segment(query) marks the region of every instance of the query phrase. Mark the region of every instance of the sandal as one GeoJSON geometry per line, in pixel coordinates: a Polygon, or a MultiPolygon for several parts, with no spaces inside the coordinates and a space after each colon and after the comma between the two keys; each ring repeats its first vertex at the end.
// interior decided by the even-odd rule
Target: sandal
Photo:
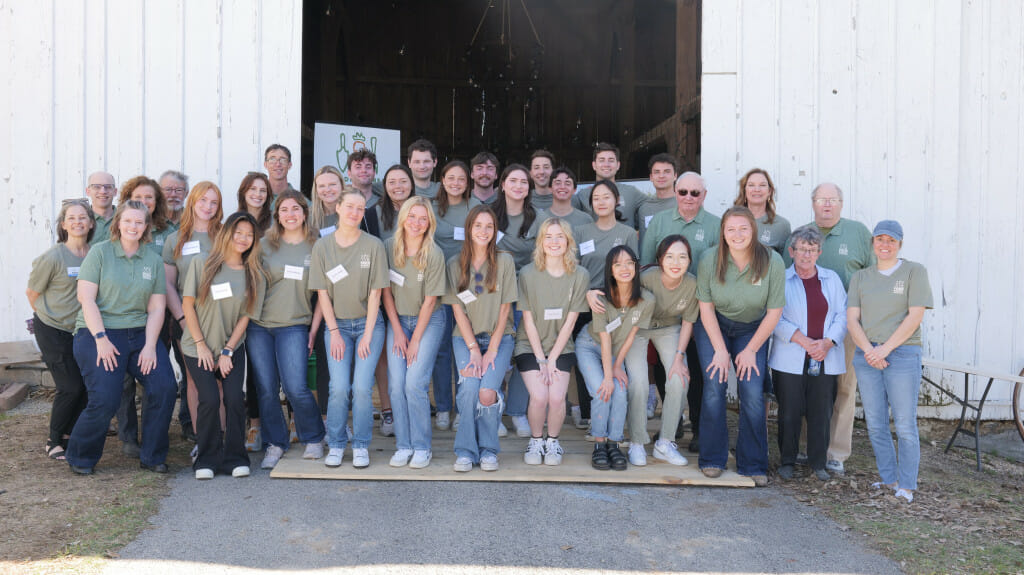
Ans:
{"type": "Polygon", "coordinates": [[[65,448],[60,444],[54,444],[48,440],[46,444],[45,449],[48,458],[55,460],[62,461],[66,461],[65,448]]]}
{"type": "Polygon", "coordinates": [[[627,457],[620,450],[616,442],[608,442],[607,447],[607,455],[610,460],[611,469],[616,470],[626,470],[628,461],[627,457]]]}
{"type": "Polygon", "coordinates": [[[599,470],[606,470],[610,469],[611,465],[606,447],[605,442],[596,442],[592,456],[592,467],[599,470]]]}

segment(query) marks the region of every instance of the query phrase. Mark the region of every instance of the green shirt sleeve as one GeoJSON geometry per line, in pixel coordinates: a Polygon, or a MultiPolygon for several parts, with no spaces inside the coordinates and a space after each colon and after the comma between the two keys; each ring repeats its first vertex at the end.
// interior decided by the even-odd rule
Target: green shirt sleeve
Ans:
{"type": "Polygon", "coordinates": [[[517,302],[518,298],[518,293],[514,262],[511,256],[506,254],[500,254],[498,259],[502,294],[501,299],[501,304],[517,302]]]}
{"type": "Polygon", "coordinates": [[[589,287],[590,281],[589,273],[585,268],[578,266],[576,270],[574,278],[573,295],[569,310],[570,312],[587,313],[590,309],[586,300],[586,293],[589,287]]]}
{"type": "Polygon", "coordinates": [[[711,283],[714,279],[715,257],[717,252],[710,250],[706,250],[698,265],[697,282],[697,288],[696,293],[698,301],[708,303],[712,302],[711,283]]]}
{"type": "Polygon", "coordinates": [[[909,275],[909,288],[908,301],[909,307],[924,307],[927,309],[933,309],[933,297],[926,268],[922,265],[917,263],[912,263],[909,275]]]}
{"type": "Polygon", "coordinates": [[[103,255],[105,248],[110,250],[110,244],[98,245],[89,251],[82,263],[79,273],[79,279],[99,285],[102,272],[104,259],[103,255]]]}
{"type": "Polygon", "coordinates": [[[429,256],[427,268],[425,271],[425,295],[443,297],[446,293],[446,268],[443,253],[436,245],[429,256]]]}
{"type": "Polygon", "coordinates": [[[56,274],[67,271],[60,269],[63,267],[56,255],[53,249],[51,249],[37,257],[32,263],[32,268],[29,276],[28,289],[43,294],[56,274]]]}
{"type": "Polygon", "coordinates": [[[769,290],[766,309],[780,309],[785,307],[785,267],[779,254],[769,248],[770,258],[770,267],[768,272],[769,290]]]}
{"type": "Polygon", "coordinates": [[[187,270],[182,286],[181,298],[188,297],[198,298],[198,293],[202,275],[203,269],[206,259],[205,257],[197,257],[192,259],[187,270]]]}

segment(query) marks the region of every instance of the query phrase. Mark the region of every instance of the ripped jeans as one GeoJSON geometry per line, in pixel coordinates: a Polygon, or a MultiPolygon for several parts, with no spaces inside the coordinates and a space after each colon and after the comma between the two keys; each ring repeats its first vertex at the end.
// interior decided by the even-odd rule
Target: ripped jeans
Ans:
{"type": "MultiPolygon", "coordinates": [[[[514,345],[513,336],[506,334],[501,337],[494,366],[486,370],[481,378],[470,378],[459,375],[456,397],[461,419],[454,442],[454,450],[457,457],[462,456],[469,457],[476,464],[485,453],[497,454],[500,450],[498,435],[498,427],[503,409],[503,400],[500,390],[506,371],[510,364],[514,345]],[[479,393],[481,389],[493,390],[497,395],[496,403],[484,407],[479,400],[479,393]]],[[[453,343],[457,369],[460,373],[470,362],[470,352],[462,337],[454,336],[453,343]]],[[[488,351],[490,344],[490,334],[478,334],[476,338],[482,355],[488,351]]]]}

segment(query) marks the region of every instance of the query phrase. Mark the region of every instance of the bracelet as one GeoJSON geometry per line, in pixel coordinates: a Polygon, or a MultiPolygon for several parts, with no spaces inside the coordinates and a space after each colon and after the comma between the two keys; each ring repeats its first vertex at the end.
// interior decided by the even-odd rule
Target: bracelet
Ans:
{"type": "Polygon", "coordinates": [[[679,355],[684,355],[686,354],[686,350],[678,350],[677,348],[676,353],[679,355]]]}
{"type": "Polygon", "coordinates": [[[205,343],[205,339],[198,339],[200,340],[196,340],[195,343],[196,344],[198,345],[200,343],[205,343]]]}
{"type": "Polygon", "coordinates": [[[474,341],[473,343],[467,345],[467,349],[471,350],[477,347],[478,343],[474,341]]]}
{"type": "Polygon", "coordinates": [[[332,332],[339,331],[339,328],[335,327],[336,328],[328,328],[328,331],[332,332]]]}

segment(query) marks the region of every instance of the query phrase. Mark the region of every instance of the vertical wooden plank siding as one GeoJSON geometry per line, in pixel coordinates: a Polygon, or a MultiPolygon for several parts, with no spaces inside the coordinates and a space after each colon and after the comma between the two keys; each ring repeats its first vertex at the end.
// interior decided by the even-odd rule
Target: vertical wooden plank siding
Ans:
{"type": "Polygon", "coordinates": [[[107,0],[106,29],[109,42],[106,61],[107,103],[109,114],[107,120],[107,149],[109,154],[107,170],[116,175],[119,185],[127,179],[141,174],[143,170],[143,145],[145,130],[143,108],[146,85],[143,58],[146,42],[143,30],[143,4],[135,0],[107,0]]]}
{"type": "Polygon", "coordinates": [[[144,28],[146,32],[146,47],[144,57],[144,72],[146,80],[146,88],[144,98],[144,118],[145,130],[144,153],[145,159],[144,172],[155,179],[166,170],[182,170],[184,134],[182,129],[184,120],[183,97],[184,68],[183,63],[184,48],[183,37],[184,25],[182,4],[175,2],[147,2],[144,17],[144,28]]]}
{"type": "Polygon", "coordinates": [[[258,62],[256,58],[258,41],[257,31],[258,11],[249,0],[226,0],[223,6],[223,46],[222,61],[227,64],[223,65],[221,103],[222,111],[222,157],[224,210],[227,215],[238,208],[237,193],[238,185],[248,171],[263,169],[259,147],[258,126],[255,121],[259,113],[259,104],[254,86],[258,84],[258,62]]]}
{"type": "Polygon", "coordinates": [[[86,115],[85,74],[85,63],[81,56],[85,38],[85,6],[81,2],[63,4],[54,14],[54,62],[53,71],[54,93],[62,96],[53,100],[54,111],[53,122],[54,129],[53,144],[53,195],[55,199],[52,212],[55,219],[59,208],[59,199],[83,197],[85,182],[83,177],[85,153],[85,141],[81,136],[86,115]]]}
{"type": "MultiPolygon", "coordinates": [[[[259,21],[261,42],[259,49],[259,119],[257,164],[262,171],[263,151],[269,144],[278,143],[287,146],[292,153],[292,168],[289,179],[297,189],[300,185],[300,174],[304,173],[305,168],[302,163],[300,126],[301,122],[302,48],[302,0],[276,0],[259,3],[259,21]]],[[[317,167],[309,167],[311,173],[317,167]]]]}
{"type": "MultiPolygon", "coordinates": [[[[778,147],[778,133],[779,125],[776,121],[779,103],[778,66],[765,66],[754,57],[741,60],[738,79],[744,89],[739,92],[739,114],[747,120],[741,123],[738,147],[741,164],[747,167],[761,167],[774,175],[777,170],[778,157],[774,152],[778,147]]],[[[740,52],[744,54],[759,51],[776,53],[779,49],[779,0],[744,2],[740,35],[740,52]]],[[[735,195],[739,189],[737,183],[733,182],[732,188],[728,191],[735,195]]]]}

